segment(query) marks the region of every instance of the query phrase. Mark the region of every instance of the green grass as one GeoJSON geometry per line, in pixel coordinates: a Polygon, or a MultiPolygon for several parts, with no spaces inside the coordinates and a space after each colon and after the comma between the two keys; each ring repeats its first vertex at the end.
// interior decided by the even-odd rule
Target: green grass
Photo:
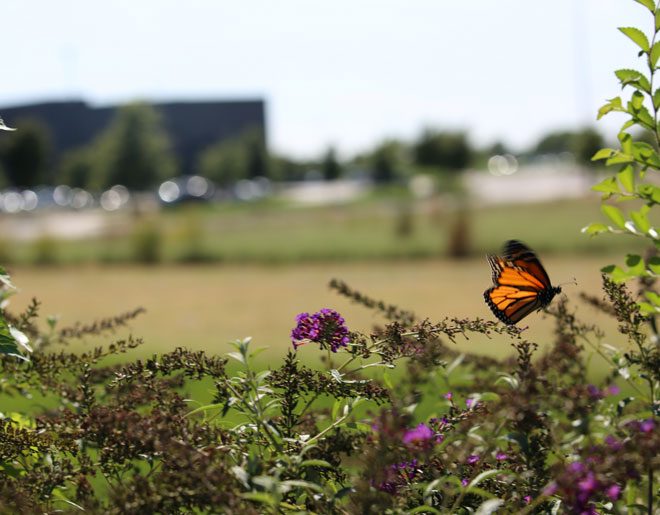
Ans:
{"type": "Polygon", "coordinates": [[[518,238],[542,253],[600,254],[615,251],[642,251],[645,243],[638,238],[607,235],[591,238],[581,234],[580,229],[592,221],[605,221],[599,211],[599,198],[536,204],[524,204],[455,210],[451,198],[437,198],[414,203],[393,194],[388,196],[377,195],[349,205],[318,207],[294,207],[271,201],[255,204],[189,205],[142,215],[123,213],[108,214],[109,228],[93,239],[60,241],[44,238],[31,242],[15,242],[4,240],[0,246],[3,263],[50,264],[157,262],[203,262],[272,264],[283,263],[426,259],[447,256],[453,234],[457,230],[466,238],[468,252],[474,256],[496,251],[506,239],[518,238]]]}

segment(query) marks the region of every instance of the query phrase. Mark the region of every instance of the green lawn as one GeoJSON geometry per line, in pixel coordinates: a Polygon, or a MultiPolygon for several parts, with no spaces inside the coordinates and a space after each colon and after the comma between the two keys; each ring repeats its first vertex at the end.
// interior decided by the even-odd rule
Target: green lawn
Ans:
{"type": "Polygon", "coordinates": [[[121,263],[140,261],[280,264],[284,263],[426,259],[446,256],[452,239],[457,234],[464,238],[470,255],[477,256],[498,250],[505,239],[518,238],[543,253],[601,254],[605,252],[637,250],[644,248],[636,238],[606,235],[591,239],[580,233],[580,229],[591,221],[603,221],[597,196],[586,199],[537,204],[524,204],[456,210],[451,198],[438,198],[416,202],[393,196],[376,196],[348,205],[325,207],[293,207],[274,202],[258,204],[227,204],[183,206],[148,214],[113,213],[107,215],[110,224],[105,232],[87,240],[59,241],[44,238],[23,244],[5,239],[0,243],[0,263],[49,263],[70,264],[98,262],[121,263]]]}

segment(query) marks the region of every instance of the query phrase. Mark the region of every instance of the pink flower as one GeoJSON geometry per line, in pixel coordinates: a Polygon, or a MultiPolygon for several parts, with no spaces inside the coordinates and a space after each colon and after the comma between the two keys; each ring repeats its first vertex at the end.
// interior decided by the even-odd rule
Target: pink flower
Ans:
{"type": "Polygon", "coordinates": [[[424,423],[420,423],[416,428],[406,432],[403,438],[403,441],[405,444],[418,443],[424,442],[430,440],[434,434],[432,430],[424,423]]]}
{"type": "Polygon", "coordinates": [[[615,501],[619,499],[621,493],[621,489],[620,486],[616,485],[611,485],[611,486],[607,488],[605,492],[607,496],[610,500],[615,501]]]}
{"type": "Polygon", "coordinates": [[[452,392],[449,392],[443,396],[445,397],[443,398],[451,400],[452,398],[452,392]]]}
{"type": "Polygon", "coordinates": [[[499,461],[504,460],[505,460],[508,458],[506,454],[505,454],[500,451],[498,451],[496,455],[495,459],[499,461]]]}

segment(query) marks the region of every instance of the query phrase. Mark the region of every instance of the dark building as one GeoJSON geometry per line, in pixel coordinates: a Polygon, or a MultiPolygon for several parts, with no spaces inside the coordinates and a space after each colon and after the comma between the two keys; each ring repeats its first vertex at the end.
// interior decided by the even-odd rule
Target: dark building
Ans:
{"type": "MultiPolygon", "coordinates": [[[[259,100],[235,101],[179,102],[151,104],[161,113],[164,127],[170,136],[174,151],[178,156],[182,174],[193,173],[197,155],[208,146],[220,140],[237,136],[249,129],[258,128],[266,136],[264,101],[259,100]]],[[[91,107],[81,101],[52,102],[12,107],[0,108],[0,114],[9,127],[14,127],[21,118],[37,118],[47,125],[51,132],[54,155],[53,159],[57,162],[63,153],[89,143],[105,129],[113,118],[117,107],[91,107]]]]}

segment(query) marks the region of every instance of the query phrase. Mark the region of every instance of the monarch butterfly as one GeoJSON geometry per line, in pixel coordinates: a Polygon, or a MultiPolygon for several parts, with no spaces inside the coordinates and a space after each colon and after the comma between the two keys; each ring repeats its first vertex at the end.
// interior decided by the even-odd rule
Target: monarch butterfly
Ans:
{"type": "Polygon", "coordinates": [[[539,310],[549,304],[555,295],[561,292],[561,288],[552,286],[548,275],[533,251],[519,241],[511,240],[505,243],[503,250],[503,257],[488,255],[487,258],[492,271],[492,278],[494,285],[484,292],[484,299],[496,317],[506,324],[511,325],[516,323],[535,310],[539,310]]]}

